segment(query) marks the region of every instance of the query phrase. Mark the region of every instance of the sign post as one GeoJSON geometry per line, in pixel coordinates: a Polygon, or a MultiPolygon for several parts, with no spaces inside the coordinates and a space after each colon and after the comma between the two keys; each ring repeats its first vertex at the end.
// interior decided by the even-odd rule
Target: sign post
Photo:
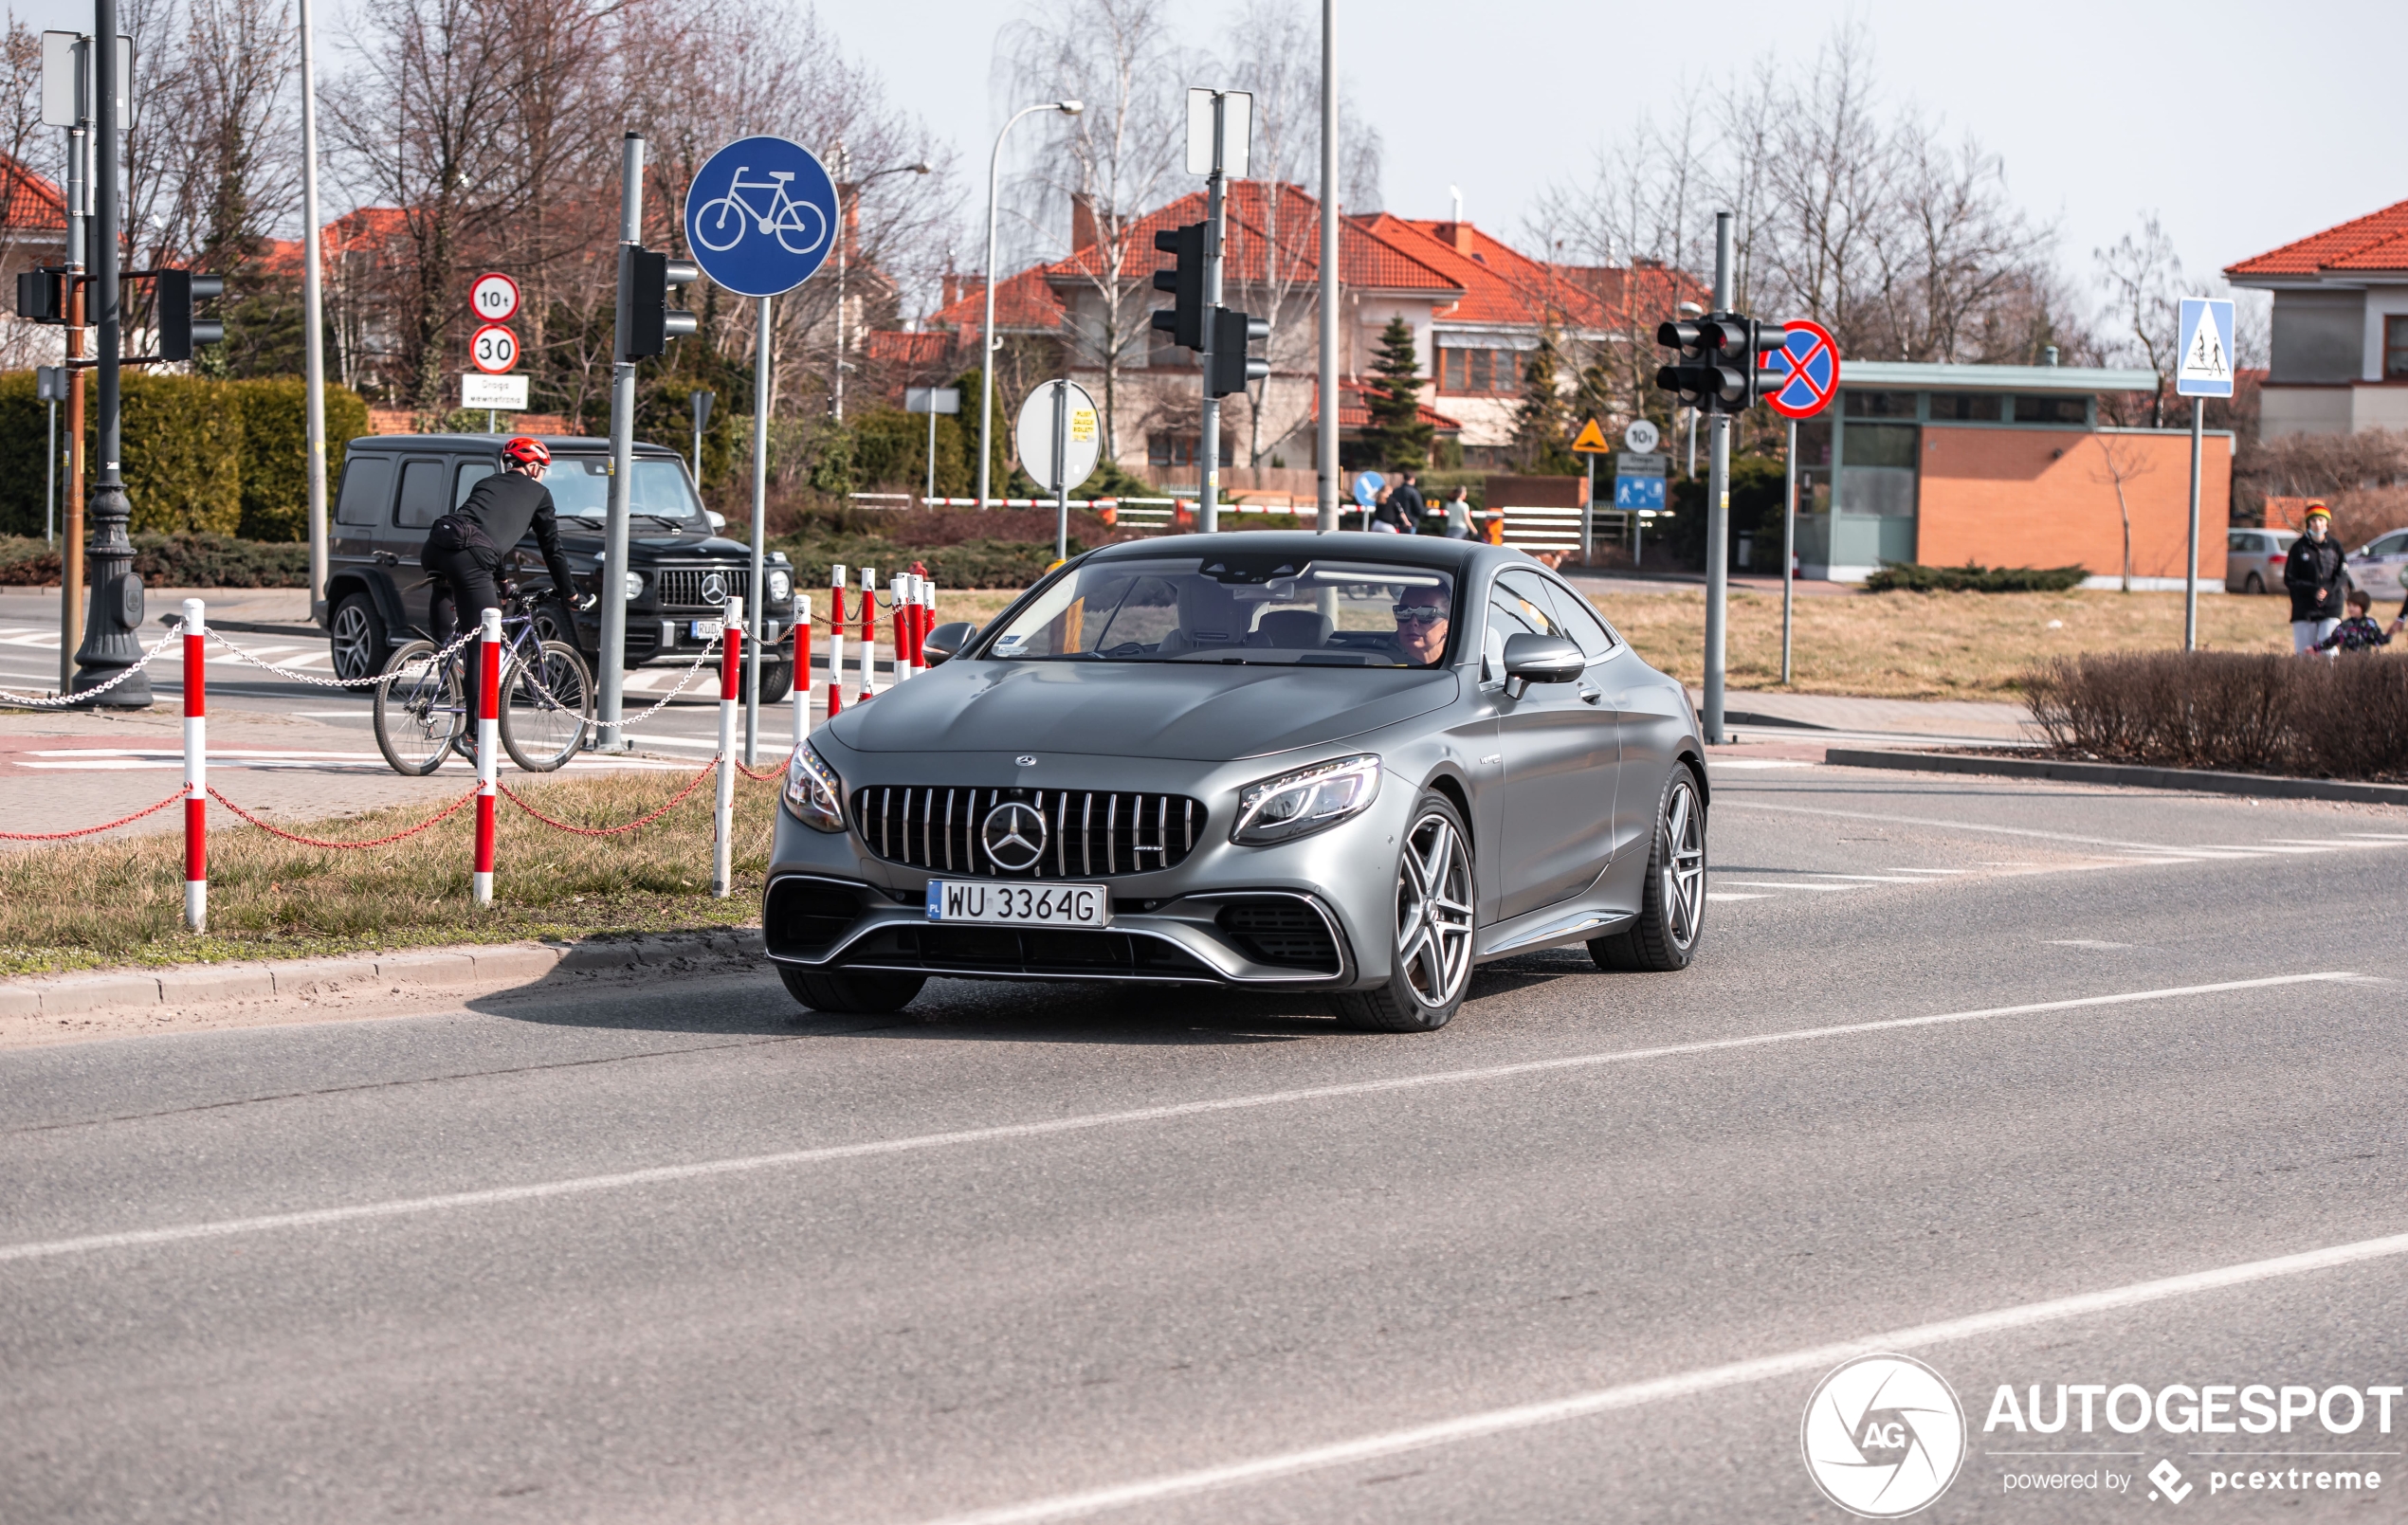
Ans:
{"type": "Polygon", "coordinates": [[[1786,343],[1763,355],[1762,366],[1780,381],[1765,399],[1767,406],[1787,419],[1782,556],[1783,601],[1780,681],[1787,686],[1792,681],[1797,483],[1797,423],[1825,409],[1835,396],[1840,366],[1835,341],[1821,325],[1801,319],[1785,322],[1786,343]]]}
{"type": "MultiPolygon", "coordinates": [[[[757,765],[758,693],[765,545],[767,444],[775,377],[772,300],[816,274],[834,246],[841,222],[837,188],[822,162],[808,150],[783,137],[763,135],[740,138],[722,147],[704,163],[689,186],[682,220],[691,256],[712,281],[736,295],[757,298],[753,509],[750,578],[745,610],[751,620],[744,672],[744,761],[757,765]]],[[[810,675],[798,666],[794,681],[804,684],[810,675]]],[[[605,596],[625,596],[615,586],[605,596]]]]}
{"type": "Polygon", "coordinates": [[[1251,93],[1191,87],[1188,93],[1187,170],[1207,176],[1207,227],[1205,248],[1203,307],[1208,316],[1196,359],[1203,379],[1198,453],[1201,532],[1216,531],[1219,492],[1219,401],[1213,384],[1218,324],[1210,318],[1222,305],[1224,238],[1226,222],[1225,187],[1230,175],[1244,179],[1250,171],[1251,93]]]}
{"type": "Polygon", "coordinates": [[[2186,297],[2180,303],[2180,357],[2176,375],[2177,393],[2192,399],[2188,540],[2185,574],[2184,651],[2197,650],[2197,610],[2200,528],[2200,489],[2203,444],[2203,404],[2206,397],[2230,398],[2234,392],[2232,355],[2235,304],[2230,300],[2186,297]]]}
{"type": "Polygon", "coordinates": [[[1584,567],[1593,561],[1593,528],[1596,501],[1596,462],[1598,454],[1609,452],[1611,448],[1596,419],[1592,417],[1587,419],[1569,448],[1585,457],[1586,483],[1581,521],[1581,559],[1584,567]]]}
{"type": "Polygon", "coordinates": [[[1055,497],[1057,512],[1057,562],[1067,559],[1067,491],[1091,476],[1101,458],[1101,430],[1098,411],[1091,396],[1081,386],[1066,379],[1047,382],[1031,391],[1015,424],[1015,446],[1024,467],[1033,479],[1049,485],[1055,497]]]}
{"type": "Polygon", "coordinates": [[[936,423],[938,414],[959,414],[961,393],[958,388],[907,388],[906,392],[906,412],[925,412],[928,416],[926,464],[926,483],[922,505],[926,507],[935,496],[935,464],[936,423]]]}

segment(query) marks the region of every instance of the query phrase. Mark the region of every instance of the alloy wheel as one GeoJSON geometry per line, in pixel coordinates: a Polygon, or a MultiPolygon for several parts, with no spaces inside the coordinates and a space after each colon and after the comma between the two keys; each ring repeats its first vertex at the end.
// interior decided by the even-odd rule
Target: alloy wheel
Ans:
{"type": "Polygon", "coordinates": [[[347,602],[335,611],[331,632],[332,656],[336,676],[348,681],[368,677],[374,671],[373,655],[374,633],[367,611],[356,603],[347,602]]]}
{"type": "Polygon", "coordinates": [[[1669,791],[1665,815],[1666,846],[1660,861],[1661,897],[1671,938],[1685,949],[1694,942],[1700,929],[1706,884],[1703,818],[1693,785],[1683,778],[1669,791]]]}
{"type": "Polygon", "coordinates": [[[1429,1008],[1448,1007],[1459,996],[1471,967],[1473,917],[1469,858],[1452,823],[1433,812],[1421,817],[1411,831],[1400,858],[1396,893],[1396,959],[1416,1000],[1429,1008]]]}

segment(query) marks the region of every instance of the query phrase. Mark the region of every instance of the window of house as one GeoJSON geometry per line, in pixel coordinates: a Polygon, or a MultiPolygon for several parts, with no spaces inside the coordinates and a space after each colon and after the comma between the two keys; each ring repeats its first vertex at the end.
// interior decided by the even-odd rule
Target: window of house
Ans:
{"type": "Polygon", "coordinates": [[[2052,424],[2080,426],[2088,423],[2088,396],[2055,394],[2034,395],[2025,394],[2014,397],[2014,422],[2028,424],[2052,424]]]}
{"type": "Polygon", "coordinates": [[[1843,393],[1844,415],[1849,418],[1888,418],[1913,419],[1916,415],[1916,394],[1909,391],[1884,391],[1847,390],[1843,393]]]}
{"type": "Polygon", "coordinates": [[[2392,315],[2384,318],[2385,344],[2383,374],[2385,378],[2408,380],[2408,315],[2392,315]]]}
{"type": "MultiPolygon", "coordinates": [[[[1148,435],[1148,463],[1155,467],[1177,468],[1193,468],[1198,464],[1200,435],[1156,433],[1148,435]]],[[[1225,465],[1235,460],[1234,436],[1224,434],[1220,459],[1225,465]]]]}
{"type": "Polygon", "coordinates": [[[1438,390],[1453,394],[1512,394],[1520,391],[1518,354],[1514,351],[1443,346],[1439,350],[1438,390]]]}
{"type": "Polygon", "coordinates": [[[1929,416],[1932,420],[1998,422],[2002,417],[2001,398],[1996,393],[1936,393],[1929,395],[1929,416]]]}

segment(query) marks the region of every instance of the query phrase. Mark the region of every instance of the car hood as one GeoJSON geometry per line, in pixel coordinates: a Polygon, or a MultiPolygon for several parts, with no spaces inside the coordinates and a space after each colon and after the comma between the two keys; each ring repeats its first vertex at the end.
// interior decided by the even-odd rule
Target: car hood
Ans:
{"type": "Polygon", "coordinates": [[[844,712],[829,726],[836,742],[863,753],[1026,752],[1206,761],[1231,760],[1333,742],[1438,709],[1457,699],[1460,685],[1454,670],[1161,663],[1104,664],[980,661],[941,666],[844,712]]]}

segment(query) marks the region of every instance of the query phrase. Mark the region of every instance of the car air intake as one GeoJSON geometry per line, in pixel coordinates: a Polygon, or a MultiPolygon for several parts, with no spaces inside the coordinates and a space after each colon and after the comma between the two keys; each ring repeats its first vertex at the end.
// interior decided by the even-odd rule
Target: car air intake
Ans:
{"type": "Polygon", "coordinates": [[[1341,959],[1327,921],[1313,906],[1299,899],[1267,897],[1236,900],[1223,907],[1215,921],[1248,957],[1257,963],[1336,974],[1341,971],[1341,959]]]}
{"type": "Polygon", "coordinates": [[[976,788],[870,786],[853,790],[854,824],[867,848],[886,861],[939,874],[1027,879],[1096,879],[1147,873],[1178,865],[1191,852],[1204,830],[1207,812],[1199,801],[1162,793],[976,788]],[[990,815],[1012,802],[1027,806],[1043,821],[1039,830],[1023,814],[1016,823],[998,822],[998,835],[1015,837],[996,859],[984,836],[990,815]]]}
{"type": "Polygon", "coordinates": [[[767,893],[764,914],[764,935],[772,953],[813,955],[834,943],[861,917],[859,894],[848,886],[811,879],[786,878],[773,881],[767,893]]]}

